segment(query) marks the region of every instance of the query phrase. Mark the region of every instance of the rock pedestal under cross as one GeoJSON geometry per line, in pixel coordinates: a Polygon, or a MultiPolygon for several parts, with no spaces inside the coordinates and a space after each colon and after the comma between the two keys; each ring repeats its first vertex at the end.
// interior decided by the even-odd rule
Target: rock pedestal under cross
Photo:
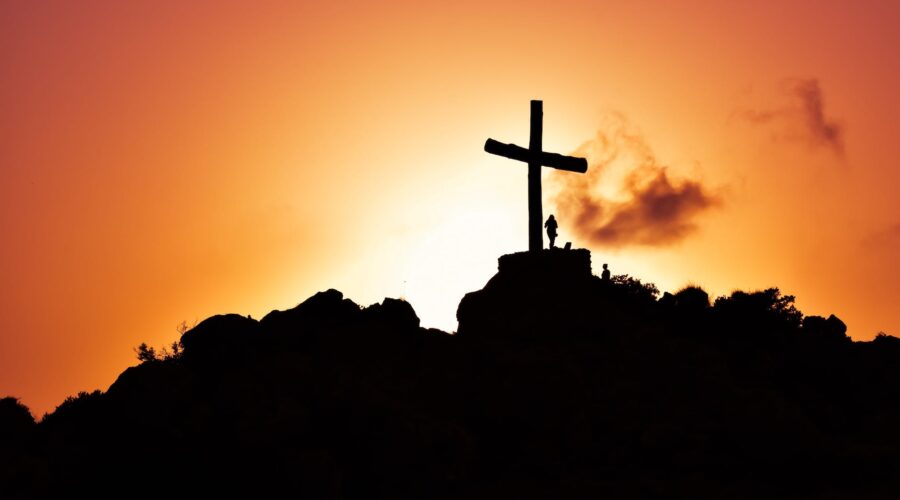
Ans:
{"type": "Polygon", "coordinates": [[[581,173],[586,173],[588,165],[586,159],[542,151],[542,100],[531,100],[531,120],[529,148],[525,148],[512,144],[505,144],[489,138],[486,142],[484,148],[485,152],[528,163],[529,251],[534,252],[540,251],[543,247],[542,221],[541,166],[581,173]]]}

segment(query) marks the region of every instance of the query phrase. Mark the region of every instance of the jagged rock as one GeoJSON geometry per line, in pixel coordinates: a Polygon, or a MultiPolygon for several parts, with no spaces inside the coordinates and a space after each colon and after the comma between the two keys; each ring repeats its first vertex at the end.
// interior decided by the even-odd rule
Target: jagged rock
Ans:
{"type": "Polygon", "coordinates": [[[373,321],[385,327],[394,328],[403,331],[410,331],[418,329],[420,324],[420,320],[411,305],[404,300],[385,298],[381,304],[375,304],[364,309],[363,312],[363,319],[373,321]]]}
{"type": "Polygon", "coordinates": [[[346,322],[357,319],[360,312],[359,306],[349,299],[345,299],[340,291],[330,289],[323,292],[319,292],[294,308],[283,311],[274,310],[267,314],[260,322],[261,327],[267,331],[283,333],[297,332],[306,329],[314,329],[346,322]]]}
{"type": "Polygon", "coordinates": [[[184,356],[192,358],[209,357],[237,348],[250,342],[258,326],[258,322],[245,316],[233,314],[211,316],[184,333],[181,338],[181,342],[184,349],[184,356]]]}

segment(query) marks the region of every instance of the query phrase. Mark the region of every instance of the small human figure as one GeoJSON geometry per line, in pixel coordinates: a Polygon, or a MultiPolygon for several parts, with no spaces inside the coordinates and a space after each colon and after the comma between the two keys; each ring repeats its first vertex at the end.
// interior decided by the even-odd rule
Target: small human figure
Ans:
{"type": "Polygon", "coordinates": [[[604,281],[609,281],[611,277],[611,273],[606,263],[602,264],[603,270],[601,275],[601,279],[604,281]]]}
{"type": "Polygon", "coordinates": [[[547,234],[550,241],[549,247],[554,249],[555,245],[555,240],[557,236],[557,231],[558,225],[556,219],[552,213],[548,218],[544,225],[547,230],[547,234]]]}

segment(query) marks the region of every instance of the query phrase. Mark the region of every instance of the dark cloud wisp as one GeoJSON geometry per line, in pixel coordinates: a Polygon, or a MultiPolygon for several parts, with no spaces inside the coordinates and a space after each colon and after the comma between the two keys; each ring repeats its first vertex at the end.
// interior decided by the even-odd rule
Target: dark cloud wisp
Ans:
{"type": "Polygon", "coordinates": [[[559,191],[554,200],[557,208],[557,215],[563,224],[574,224],[573,230],[579,236],[598,246],[613,248],[632,246],[664,246],[679,242],[696,230],[699,216],[721,203],[721,199],[699,180],[684,179],[676,180],[669,175],[667,168],[659,164],[643,137],[628,130],[627,122],[620,114],[604,120],[608,124],[590,141],[585,142],[574,154],[588,158],[590,166],[586,174],[557,173],[552,176],[559,191]],[[610,172],[615,169],[627,169],[618,182],[619,193],[614,196],[602,194],[601,183],[610,181],[610,172]]]}
{"type": "Polygon", "coordinates": [[[793,127],[801,133],[796,137],[804,140],[813,146],[828,148],[842,159],[844,155],[844,128],[836,119],[826,116],[823,93],[818,79],[792,79],[782,82],[782,90],[787,102],[781,106],[759,109],[744,109],[737,111],[737,115],[754,124],[793,127]]]}

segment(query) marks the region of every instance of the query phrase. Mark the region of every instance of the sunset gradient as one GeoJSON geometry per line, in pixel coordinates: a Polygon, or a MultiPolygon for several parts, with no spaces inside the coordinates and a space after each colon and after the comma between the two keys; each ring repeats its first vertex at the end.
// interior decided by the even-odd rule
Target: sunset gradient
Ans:
{"type": "MultiPolygon", "coordinates": [[[[497,256],[527,248],[526,167],[483,152],[486,137],[527,146],[529,99],[544,100],[544,149],[569,155],[607,129],[611,115],[636,136],[673,182],[698,181],[716,201],[691,215],[692,229],[676,239],[620,243],[588,237],[560,216],[560,241],[592,249],[595,273],[602,262],[670,291],[695,283],[714,295],[777,286],[806,314],[839,315],[855,340],[868,340],[880,331],[900,334],[900,197],[900,64],[900,5],[896,2],[375,2],[121,2],[5,1],[0,6],[0,393],[18,397],[39,416],[79,390],[106,389],[123,369],[137,363],[132,349],[142,342],[158,346],[177,340],[176,326],[228,311],[260,318],[270,310],[289,308],[321,289],[336,288],[364,306],[390,296],[408,299],[426,325],[454,331],[456,307],[463,293],[480,288],[495,271],[497,256]]],[[[594,188],[617,201],[631,164],[626,161],[594,188]]],[[[544,214],[553,213],[561,179],[545,174],[544,214]]]]}

